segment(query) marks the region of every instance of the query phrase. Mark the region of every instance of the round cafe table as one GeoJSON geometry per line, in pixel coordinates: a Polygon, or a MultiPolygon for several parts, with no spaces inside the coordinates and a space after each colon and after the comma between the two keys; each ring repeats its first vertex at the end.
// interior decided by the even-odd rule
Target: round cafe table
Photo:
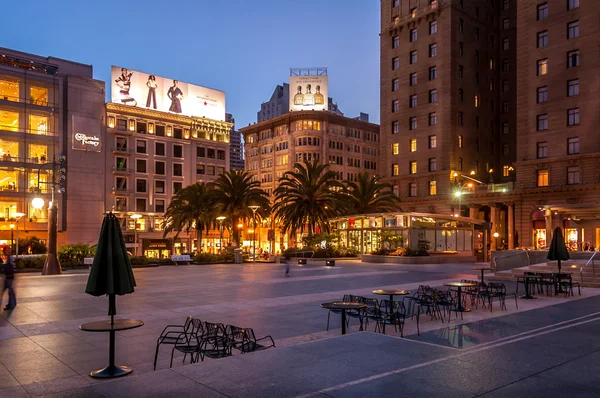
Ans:
{"type": "Polygon", "coordinates": [[[368,307],[364,304],[353,302],[329,302],[327,303],[322,303],[320,307],[330,310],[334,310],[341,311],[342,321],[342,335],[346,335],[346,310],[363,310],[368,307]]]}
{"type": "Polygon", "coordinates": [[[525,290],[526,294],[522,296],[520,296],[520,298],[525,299],[535,299],[538,298],[530,294],[531,293],[530,284],[532,283],[531,280],[537,280],[542,278],[542,276],[540,275],[515,275],[515,278],[517,278],[517,283],[522,280],[525,286],[525,290]]]}
{"type": "Polygon", "coordinates": [[[479,271],[481,271],[481,282],[483,285],[484,281],[484,271],[493,271],[493,268],[492,268],[488,266],[480,266],[482,267],[478,267],[472,268],[472,270],[479,271]]]}
{"type": "Polygon", "coordinates": [[[464,287],[475,287],[478,285],[474,283],[462,282],[450,282],[443,284],[446,286],[452,287],[456,287],[458,290],[458,301],[457,306],[454,311],[461,312],[467,312],[471,311],[471,310],[462,306],[462,293],[461,289],[464,287]]]}
{"type": "Polygon", "coordinates": [[[103,369],[94,371],[90,373],[90,377],[101,378],[111,378],[123,376],[133,371],[129,366],[117,366],[114,364],[115,354],[115,332],[137,328],[143,326],[144,322],[140,320],[130,319],[117,319],[111,322],[108,318],[107,320],[88,323],[79,326],[80,330],[90,332],[110,332],[109,347],[109,365],[103,369]]]}
{"type": "Polygon", "coordinates": [[[403,290],[397,290],[393,289],[389,290],[383,289],[377,289],[372,291],[373,294],[380,295],[389,295],[389,300],[393,302],[393,296],[398,295],[409,295],[411,291],[403,290]]]}

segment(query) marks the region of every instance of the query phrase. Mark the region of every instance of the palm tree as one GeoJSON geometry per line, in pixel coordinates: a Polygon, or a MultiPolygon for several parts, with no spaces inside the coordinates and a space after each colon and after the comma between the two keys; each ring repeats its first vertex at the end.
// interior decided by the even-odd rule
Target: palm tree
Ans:
{"type": "Polygon", "coordinates": [[[343,188],[342,184],[334,180],[335,173],[329,169],[329,164],[319,164],[316,160],[311,163],[305,161],[304,164],[298,163],[294,165],[295,171],[287,172],[279,180],[279,186],[274,190],[275,198],[274,211],[276,219],[281,219],[281,229],[293,235],[298,231],[303,232],[307,230],[309,239],[315,234],[317,227],[323,232],[329,232],[329,219],[338,215],[343,208],[339,193],[335,188],[343,188]]]}
{"type": "Polygon", "coordinates": [[[356,182],[345,181],[346,187],[346,194],[349,201],[347,209],[347,214],[364,214],[395,211],[400,210],[400,200],[398,196],[393,193],[391,184],[386,183],[382,183],[380,177],[376,176],[371,177],[367,171],[359,174],[356,182]]]}
{"type": "Polygon", "coordinates": [[[210,192],[209,198],[209,202],[214,209],[215,213],[226,217],[229,222],[232,226],[234,243],[239,245],[239,231],[235,226],[241,221],[245,221],[252,216],[252,211],[248,206],[255,205],[260,207],[257,213],[260,217],[267,215],[270,207],[267,193],[261,189],[258,181],[252,181],[252,175],[244,171],[231,170],[223,173],[214,181],[208,184],[210,192]]]}
{"type": "Polygon", "coordinates": [[[172,199],[167,209],[163,223],[164,232],[163,238],[170,232],[175,232],[177,237],[182,230],[189,232],[193,227],[196,231],[197,242],[197,251],[200,252],[203,229],[208,228],[213,218],[213,214],[212,209],[208,202],[208,186],[204,183],[197,183],[186,187],[178,192],[172,199]]]}

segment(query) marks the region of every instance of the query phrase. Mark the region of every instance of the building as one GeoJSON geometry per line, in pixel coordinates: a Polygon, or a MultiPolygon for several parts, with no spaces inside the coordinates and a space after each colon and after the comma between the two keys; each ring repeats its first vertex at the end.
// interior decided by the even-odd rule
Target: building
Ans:
{"type": "MultiPolygon", "coordinates": [[[[66,155],[66,191],[61,194],[56,189],[54,199],[58,207],[58,243],[96,243],[102,217],[105,167],[102,156],[97,152],[104,144],[102,129],[104,117],[104,82],[94,80],[92,66],[53,57],[43,57],[12,50],[0,48],[0,244],[5,249],[10,240],[32,236],[47,240],[48,220],[48,204],[52,197],[52,161],[66,155]],[[44,207],[37,211],[31,204],[32,199],[38,196],[44,198],[44,207]],[[95,150],[89,151],[82,147],[82,142],[88,139],[95,144],[89,145],[95,150]],[[14,226],[15,232],[11,238],[10,225],[14,226]]],[[[21,248],[22,254],[27,248],[21,248]]]]}
{"type": "MultiPolygon", "coordinates": [[[[352,119],[327,111],[296,111],[240,129],[244,137],[245,147],[245,168],[269,195],[272,195],[279,179],[288,171],[292,171],[295,162],[318,160],[322,162],[328,162],[339,180],[355,180],[359,173],[366,171],[375,175],[381,174],[379,125],[352,119]]],[[[259,240],[263,249],[272,252],[280,251],[283,246],[288,247],[288,238],[277,231],[269,236],[268,231],[274,230],[273,226],[265,225],[259,240]]]]}
{"type": "MultiPolygon", "coordinates": [[[[290,112],[289,103],[289,83],[284,83],[276,87],[269,101],[261,104],[261,110],[257,112],[257,122],[259,123],[268,120],[273,119],[290,112]]],[[[328,107],[329,111],[337,114],[343,117],[343,114],[336,103],[335,104],[331,97],[328,97],[328,107]]]]}
{"type": "Polygon", "coordinates": [[[381,65],[381,133],[387,180],[392,183],[404,203],[403,210],[469,216],[491,222],[491,234],[498,234],[498,239],[490,239],[491,247],[542,247],[547,245],[552,227],[561,226],[567,230],[567,238],[576,246],[587,240],[596,246],[600,243],[600,230],[596,224],[598,183],[600,179],[594,166],[598,163],[599,148],[596,142],[600,92],[598,79],[600,31],[597,21],[600,13],[600,2],[507,0],[473,2],[461,0],[414,1],[384,0],[382,4],[381,65]]]}
{"type": "Polygon", "coordinates": [[[226,114],[226,121],[233,125],[231,130],[230,137],[230,170],[244,170],[243,147],[241,140],[241,134],[235,127],[235,120],[231,114],[226,114]]]}

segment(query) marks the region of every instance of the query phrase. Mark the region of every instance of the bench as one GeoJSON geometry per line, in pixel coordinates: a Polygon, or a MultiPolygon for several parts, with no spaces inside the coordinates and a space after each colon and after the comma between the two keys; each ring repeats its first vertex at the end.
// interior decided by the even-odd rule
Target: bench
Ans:
{"type": "Polygon", "coordinates": [[[193,260],[191,259],[190,255],[171,255],[171,262],[172,260],[174,264],[177,265],[181,263],[187,265],[191,264],[193,260]]]}

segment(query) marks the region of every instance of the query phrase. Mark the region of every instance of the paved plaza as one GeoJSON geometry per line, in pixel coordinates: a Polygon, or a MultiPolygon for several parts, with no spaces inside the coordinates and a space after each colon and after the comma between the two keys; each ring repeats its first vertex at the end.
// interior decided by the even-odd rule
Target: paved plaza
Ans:
{"type": "Polygon", "coordinates": [[[138,285],[134,294],[117,298],[117,316],[144,320],[144,327],[117,334],[117,363],[134,367],[134,374],[118,380],[105,381],[89,378],[89,372],[108,365],[108,339],[106,335],[79,331],[79,324],[106,319],[108,301],[106,297],[95,298],[84,293],[88,272],[78,271],[59,276],[17,275],[18,307],[11,313],[3,312],[0,321],[0,396],[150,396],[263,397],[328,396],[338,397],[446,395],[453,396],[600,396],[598,373],[600,356],[600,290],[585,288],[581,297],[540,297],[535,300],[519,300],[518,311],[513,300],[507,299],[508,311],[478,309],[445,323],[422,316],[421,334],[417,335],[415,321],[407,321],[404,339],[390,327],[385,335],[373,333],[373,324],[364,332],[359,332],[356,319],[351,321],[349,334],[340,337],[340,316],[332,314],[330,330],[326,331],[327,312],[318,304],[340,298],[346,293],[373,297],[372,290],[380,288],[416,289],[421,283],[440,287],[447,281],[475,278],[474,264],[416,265],[366,264],[348,259],[333,268],[317,266],[292,267],[292,277],[286,278],[281,265],[267,264],[181,266],[139,269],[134,271],[138,285]],[[176,355],[173,368],[169,369],[170,348],[161,348],[157,371],[152,370],[156,339],[166,324],[181,324],[188,314],[208,321],[254,328],[258,336],[271,334],[279,348],[221,359],[208,359],[198,364],[181,364],[182,355],[176,355]]]}

